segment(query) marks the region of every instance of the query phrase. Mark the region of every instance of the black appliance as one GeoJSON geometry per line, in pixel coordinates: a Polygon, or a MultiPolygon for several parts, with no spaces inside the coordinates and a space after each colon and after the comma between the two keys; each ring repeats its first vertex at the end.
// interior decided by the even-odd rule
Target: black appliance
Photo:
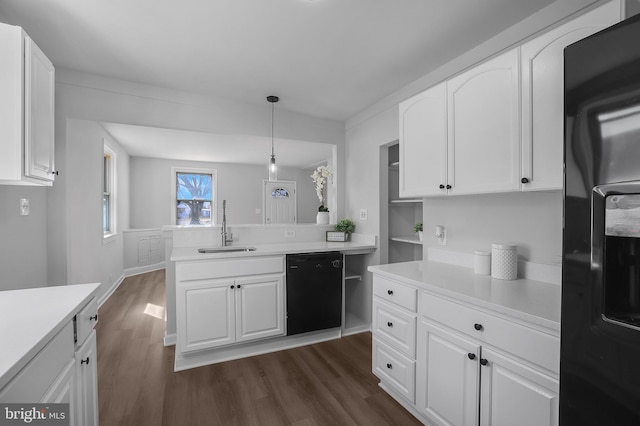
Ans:
{"type": "Polygon", "coordinates": [[[565,53],[565,179],[564,206],[560,386],[560,425],[565,426],[640,425],[640,16],[636,16],[567,47],[565,53]]]}
{"type": "Polygon", "coordinates": [[[286,282],[287,335],[292,335],[337,327],[341,326],[342,308],[342,281],[343,255],[338,252],[327,252],[323,253],[314,253],[294,254],[286,256],[287,269],[286,282]]]}

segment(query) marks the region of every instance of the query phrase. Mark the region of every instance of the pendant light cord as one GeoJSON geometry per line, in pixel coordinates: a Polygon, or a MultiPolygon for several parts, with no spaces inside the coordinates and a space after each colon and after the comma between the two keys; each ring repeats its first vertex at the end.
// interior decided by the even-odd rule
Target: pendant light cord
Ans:
{"type": "Polygon", "coordinates": [[[272,149],[271,154],[273,158],[274,154],[274,104],[272,101],[272,105],[271,124],[271,133],[272,145],[272,149]]]}

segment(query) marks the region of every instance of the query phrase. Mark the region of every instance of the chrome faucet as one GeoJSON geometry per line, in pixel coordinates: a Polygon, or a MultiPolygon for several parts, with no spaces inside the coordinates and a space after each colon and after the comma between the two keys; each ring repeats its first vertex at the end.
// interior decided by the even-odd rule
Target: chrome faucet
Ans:
{"type": "Polygon", "coordinates": [[[223,213],[222,220],[222,226],[221,237],[222,245],[223,247],[227,246],[227,243],[231,243],[233,240],[233,234],[231,233],[227,233],[226,220],[226,200],[223,200],[222,215],[223,213]]]}

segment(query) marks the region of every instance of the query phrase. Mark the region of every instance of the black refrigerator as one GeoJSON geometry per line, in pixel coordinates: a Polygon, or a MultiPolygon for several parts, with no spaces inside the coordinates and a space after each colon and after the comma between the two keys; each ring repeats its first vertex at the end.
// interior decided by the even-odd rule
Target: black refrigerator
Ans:
{"type": "Polygon", "coordinates": [[[560,426],[613,426],[640,425],[640,15],[629,19],[567,47],[565,51],[565,162],[560,383],[560,426]]]}

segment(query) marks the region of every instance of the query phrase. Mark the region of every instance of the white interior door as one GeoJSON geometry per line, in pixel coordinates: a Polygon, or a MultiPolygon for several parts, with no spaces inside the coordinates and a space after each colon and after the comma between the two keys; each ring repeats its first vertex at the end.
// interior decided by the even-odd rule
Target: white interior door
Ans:
{"type": "Polygon", "coordinates": [[[297,208],[296,197],[296,181],[265,181],[263,183],[264,192],[263,190],[263,223],[268,224],[275,224],[296,223],[297,208]]]}

